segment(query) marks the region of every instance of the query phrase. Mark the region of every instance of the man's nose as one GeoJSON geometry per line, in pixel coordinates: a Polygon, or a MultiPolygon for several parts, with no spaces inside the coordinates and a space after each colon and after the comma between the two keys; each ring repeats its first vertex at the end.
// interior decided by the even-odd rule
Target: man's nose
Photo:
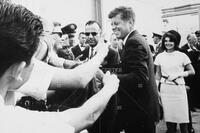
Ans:
{"type": "Polygon", "coordinates": [[[113,24],[114,25],[111,25],[112,30],[115,30],[117,26],[113,24]]]}
{"type": "Polygon", "coordinates": [[[89,38],[93,38],[93,35],[91,34],[89,34],[89,38]]]}

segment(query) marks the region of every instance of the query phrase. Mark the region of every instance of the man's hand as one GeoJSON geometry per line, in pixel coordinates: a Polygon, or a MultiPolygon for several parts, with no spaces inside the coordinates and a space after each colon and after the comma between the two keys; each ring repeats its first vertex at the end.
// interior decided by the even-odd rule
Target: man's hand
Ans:
{"type": "Polygon", "coordinates": [[[108,44],[104,42],[105,38],[105,34],[103,34],[100,39],[96,47],[97,54],[104,58],[105,58],[105,57],[108,53],[108,47],[109,45],[108,44]]]}
{"type": "Polygon", "coordinates": [[[119,84],[119,80],[115,74],[111,74],[109,73],[111,72],[107,71],[103,78],[104,87],[110,92],[113,94],[115,94],[118,90],[119,84]]]}

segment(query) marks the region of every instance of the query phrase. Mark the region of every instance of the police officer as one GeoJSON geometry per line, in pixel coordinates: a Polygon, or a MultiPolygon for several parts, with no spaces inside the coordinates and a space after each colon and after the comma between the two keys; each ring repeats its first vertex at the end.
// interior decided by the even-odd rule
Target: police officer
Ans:
{"type": "Polygon", "coordinates": [[[75,35],[77,27],[77,25],[73,23],[72,23],[70,24],[69,24],[65,26],[62,28],[61,29],[63,34],[67,34],[68,35],[70,47],[74,46],[75,44],[75,35]]]}

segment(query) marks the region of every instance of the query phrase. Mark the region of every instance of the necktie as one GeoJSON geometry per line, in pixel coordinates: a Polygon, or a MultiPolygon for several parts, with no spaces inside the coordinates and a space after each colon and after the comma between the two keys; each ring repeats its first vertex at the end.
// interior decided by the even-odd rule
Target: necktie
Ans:
{"type": "Polygon", "coordinates": [[[94,56],[94,48],[91,48],[91,52],[90,59],[94,56]]]}

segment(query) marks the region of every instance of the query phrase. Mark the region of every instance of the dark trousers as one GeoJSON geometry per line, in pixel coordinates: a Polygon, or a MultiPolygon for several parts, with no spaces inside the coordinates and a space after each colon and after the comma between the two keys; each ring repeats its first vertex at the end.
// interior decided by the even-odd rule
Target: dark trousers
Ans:
{"type": "Polygon", "coordinates": [[[147,118],[146,119],[140,118],[142,119],[138,118],[137,117],[137,121],[134,116],[136,115],[133,116],[129,113],[125,111],[125,112],[121,110],[122,111],[119,111],[117,116],[115,125],[115,129],[114,133],[120,133],[120,131],[124,130],[125,132],[126,133],[155,133],[156,131],[156,127],[154,123],[151,119],[147,118]]]}

